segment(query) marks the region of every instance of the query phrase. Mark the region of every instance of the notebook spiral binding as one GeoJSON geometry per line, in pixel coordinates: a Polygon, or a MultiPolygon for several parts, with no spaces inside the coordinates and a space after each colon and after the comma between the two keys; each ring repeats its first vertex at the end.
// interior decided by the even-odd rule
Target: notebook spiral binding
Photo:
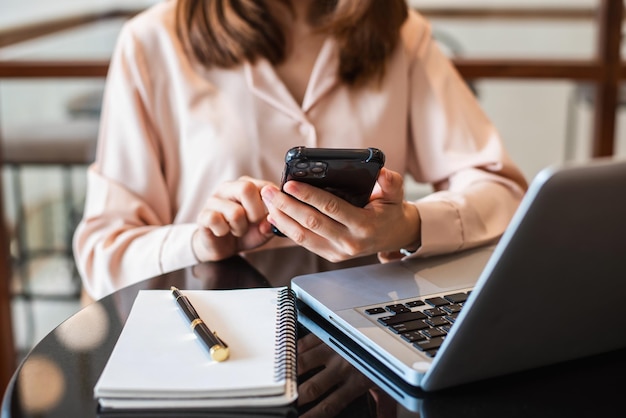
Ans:
{"type": "Polygon", "coordinates": [[[297,322],[296,299],[295,294],[289,287],[279,290],[278,297],[277,324],[276,329],[277,335],[275,349],[275,365],[274,380],[279,381],[296,382],[296,355],[297,333],[297,322]]]}

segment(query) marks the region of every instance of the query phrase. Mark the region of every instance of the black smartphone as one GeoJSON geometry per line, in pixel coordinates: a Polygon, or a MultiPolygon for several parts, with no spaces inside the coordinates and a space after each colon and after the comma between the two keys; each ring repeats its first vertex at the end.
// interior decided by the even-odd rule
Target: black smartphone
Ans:
{"type": "MultiPolygon", "coordinates": [[[[376,148],[354,149],[324,148],[309,148],[301,146],[288,149],[285,158],[285,166],[282,174],[281,189],[286,182],[293,180],[307,183],[332,193],[358,207],[363,207],[367,204],[381,168],[384,166],[385,158],[384,153],[376,148]]],[[[278,235],[285,236],[275,228],[274,232],[278,235]]]]}

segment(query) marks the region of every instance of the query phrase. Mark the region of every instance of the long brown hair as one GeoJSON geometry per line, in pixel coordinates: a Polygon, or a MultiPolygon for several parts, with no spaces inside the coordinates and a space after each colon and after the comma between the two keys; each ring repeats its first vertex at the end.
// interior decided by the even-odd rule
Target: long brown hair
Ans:
{"type": "MultiPolygon", "coordinates": [[[[279,21],[268,9],[266,1],[279,1],[289,8],[287,0],[177,0],[177,34],[185,44],[189,46],[196,59],[205,66],[229,68],[247,61],[251,62],[260,57],[266,58],[273,64],[278,64],[285,59],[286,40],[279,21]]],[[[399,29],[408,15],[406,0],[317,0],[309,14],[311,23],[337,40],[340,50],[339,77],[345,82],[352,85],[376,76],[382,76],[385,68],[385,62],[398,43],[399,29]]]]}

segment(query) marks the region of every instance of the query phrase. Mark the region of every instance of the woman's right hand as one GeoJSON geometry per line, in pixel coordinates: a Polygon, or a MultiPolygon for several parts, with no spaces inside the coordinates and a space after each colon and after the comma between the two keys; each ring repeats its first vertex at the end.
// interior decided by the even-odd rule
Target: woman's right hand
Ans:
{"type": "Polygon", "coordinates": [[[192,244],[195,255],[200,262],[222,260],[243,251],[255,248],[263,244],[273,237],[272,228],[267,219],[267,209],[261,198],[260,192],[261,188],[272,183],[244,176],[235,181],[223,183],[207,201],[197,218],[198,229],[194,234],[192,244]]]}

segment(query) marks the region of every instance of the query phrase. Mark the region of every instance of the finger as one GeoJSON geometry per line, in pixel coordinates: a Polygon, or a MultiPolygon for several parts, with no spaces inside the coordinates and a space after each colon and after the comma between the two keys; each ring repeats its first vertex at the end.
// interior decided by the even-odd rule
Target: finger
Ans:
{"type": "Polygon", "coordinates": [[[328,366],[329,376],[321,376],[321,379],[315,383],[323,393],[334,387],[332,391],[311,410],[307,416],[334,416],[343,410],[355,399],[367,392],[373,384],[370,380],[339,356],[335,355],[331,360],[327,362],[328,366]]]}
{"type": "Polygon", "coordinates": [[[325,365],[328,358],[335,354],[328,346],[320,342],[320,344],[307,351],[303,352],[298,351],[297,363],[298,370],[300,374],[304,374],[308,372],[319,368],[325,365]]]}
{"type": "Polygon", "coordinates": [[[232,235],[228,234],[222,237],[218,237],[208,229],[200,226],[194,235],[192,240],[195,256],[201,261],[220,260],[234,254],[235,246],[234,248],[235,239],[232,235]]]}
{"type": "Polygon", "coordinates": [[[320,205],[317,209],[306,205],[298,212],[288,214],[300,225],[292,230],[290,224],[283,232],[298,244],[332,262],[336,262],[372,252],[372,238],[377,223],[371,220],[376,216],[374,208],[359,208],[332,194],[309,185],[296,182],[288,182],[285,187],[286,191],[297,193],[303,199],[307,199],[307,204],[320,205]]]}
{"type": "Polygon", "coordinates": [[[339,373],[335,370],[324,368],[305,381],[299,384],[298,389],[298,405],[304,405],[314,401],[318,400],[334,386],[340,381],[341,377],[339,373]]]}
{"type": "Polygon", "coordinates": [[[275,186],[264,187],[261,191],[261,195],[269,214],[268,221],[296,243],[303,246],[307,241],[306,233],[300,224],[293,219],[291,215],[299,210],[311,210],[311,208],[279,190],[275,186]]]}
{"type": "Polygon", "coordinates": [[[247,232],[249,225],[245,209],[239,203],[227,200],[211,198],[207,202],[206,208],[199,214],[198,223],[202,226],[208,229],[214,234],[219,237],[224,236],[229,233],[238,237],[243,235],[247,232]]]}
{"type": "Polygon", "coordinates": [[[254,184],[255,184],[258,190],[267,185],[274,185],[275,187],[275,184],[269,181],[255,178],[248,176],[242,176],[237,180],[240,181],[250,182],[254,184]]]}
{"type": "Polygon", "coordinates": [[[287,218],[277,217],[281,224],[280,230],[285,229],[283,232],[298,244],[316,252],[330,244],[327,240],[346,236],[348,225],[342,224],[357,216],[357,212],[349,216],[356,208],[347,202],[325,191],[303,183],[289,182],[285,189],[288,194],[284,193],[278,197],[273,202],[287,218]],[[291,192],[297,190],[298,195],[295,199],[291,192]]]}
{"type": "Polygon", "coordinates": [[[325,216],[315,209],[280,191],[273,187],[264,187],[261,192],[264,201],[269,211],[268,221],[275,226],[286,236],[297,244],[309,250],[330,261],[342,261],[346,257],[342,251],[338,251],[336,247],[341,247],[343,242],[341,238],[346,236],[346,226],[338,224],[333,220],[325,216]]]}
{"type": "Polygon", "coordinates": [[[215,210],[204,208],[200,213],[197,218],[197,224],[208,231],[215,236],[220,237],[227,235],[230,231],[230,227],[227,221],[221,212],[215,210]]]}
{"type": "Polygon", "coordinates": [[[298,340],[298,352],[303,353],[307,351],[312,348],[319,346],[324,343],[317,337],[313,334],[308,334],[298,340]]]}
{"type": "Polygon", "coordinates": [[[318,401],[313,409],[305,416],[333,416],[341,411],[356,398],[362,395],[373,385],[370,380],[351,366],[342,357],[336,355],[326,362],[327,368],[323,370],[308,380],[302,383],[299,388],[300,405],[304,405],[313,401],[318,401]],[[325,399],[319,399],[326,394],[325,399]]]}
{"type": "Polygon", "coordinates": [[[252,223],[258,222],[266,216],[267,212],[260,195],[260,191],[262,187],[271,183],[246,177],[243,177],[237,181],[224,183],[216,192],[215,197],[241,204],[245,211],[247,219],[252,223]]]}
{"type": "Polygon", "coordinates": [[[333,225],[324,224],[323,217],[318,215],[316,212],[320,213],[342,225],[346,225],[358,214],[359,208],[329,192],[302,182],[294,181],[288,181],[283,187],[284,191],[298,200],[311,206],[317,210],[304,213],[289,213],[294,219],[299,220],[302,225],[311,230],[324,227],[332,229],[333,225]]]}
{"type": "Polygon", "coordinates": [[[385,201],[401,201],[404,197],[404,178],[397,172],[384,168],[382,168],[378,177],[376,185],[372,193],[371,200],[377,199],[381,199],[385,201]]]}
{"type": "Polygon", "coordinates": [[[335,416],[339,414],[352,402],[357,398],[365,393],[365,390],[359,391],[354,388],[350,387],[346,384],[345,384],[332,392],[318,403],[310,410],[300,416],[303,418],[314,418],[318,417],[322,418],[335,416]]]}
{"type": "Polygon", "coordinates": [[[240,201],[246,212],[248,220],[253,223],[259,222],[267,216],[267,209],[262,200],[260,191],[263,186],[271,184],[268,182],[251,179],[240,183],[240,201]]]}
{"type": "Polygon", "coordinates": [[[238,238],[239,243],[238,248],[240,251],[244,251],[256,248],[261,245],[264,244],[275,236],[271,228],[271,226],[266,220],[262,220],[260,223],[251,225],[249,228],[247,233],[243,236],[238,238]]]}

